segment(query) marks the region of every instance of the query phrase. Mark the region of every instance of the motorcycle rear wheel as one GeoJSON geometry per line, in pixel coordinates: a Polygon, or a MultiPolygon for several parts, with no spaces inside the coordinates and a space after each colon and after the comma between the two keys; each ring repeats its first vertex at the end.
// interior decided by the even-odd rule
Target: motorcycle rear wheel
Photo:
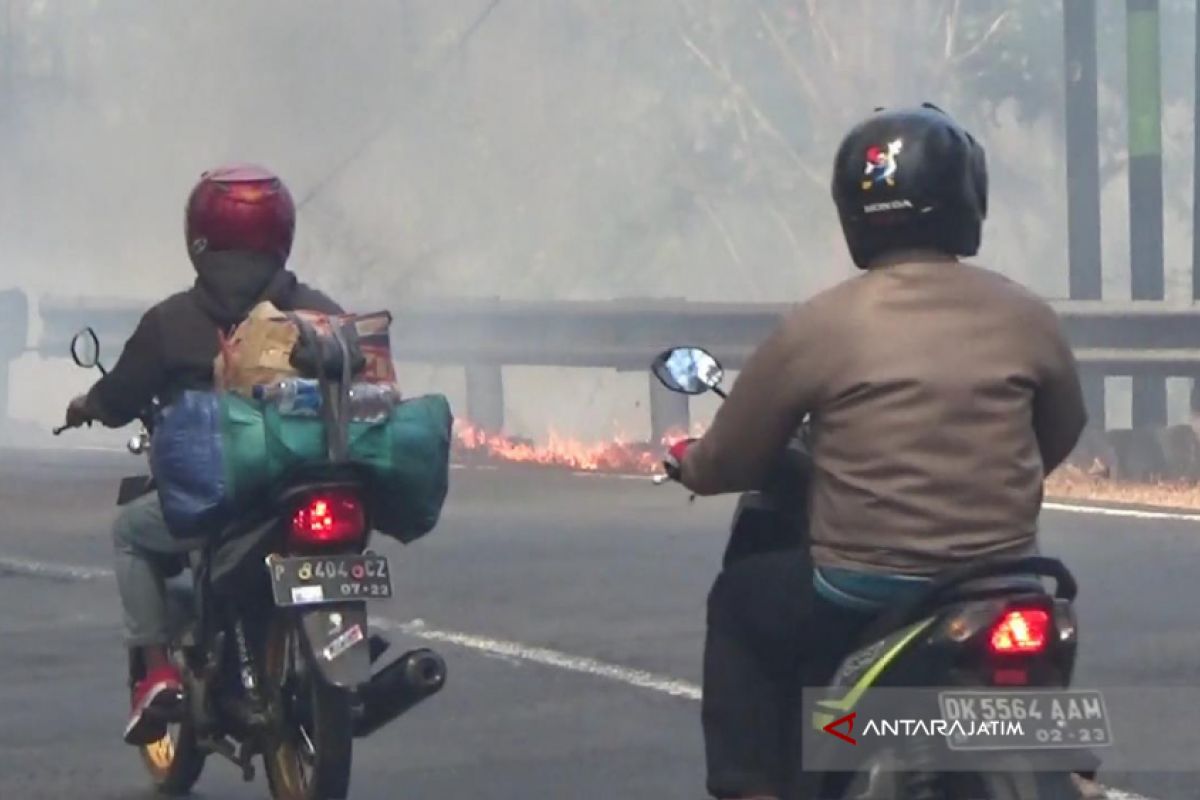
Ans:
{"type": "Polygon", "coordinates": [[[1014,764],[1013,771],[972,774],[954,774],[952,781],[956,791],[950,796],[977,797],[987,800],[1076,800],[1082,796],[1072,781],[1069,773],[1064,772],[1050,773],[1038,773],[1019,770],[1020,764],[1014,764]]]}
{"type": "Polygon", "coordinates": [[[264,651],[263,672],[271,700],[274,732],[265,744],[263,758],[272,797],[276,800],[342,800],[348,793],[352,762],[353,722],[350,693],[322,682],[308,664],[295,624],[289,614],[276,609],[268,626],[264,651]]]}
{"type": "MultiPolygon", "coordinates": [[[[942,800],[1079,800],[1082,796],[1067,772],[1032,772],[1028,764],[1018,758],[1010,758],[997,765],[1001,771],[979,773],[965,772],[932,773],[933,784],[922,791],[910,784],[911,775],[892,771],[897,766],[892,762],[876,775],[869,768],[857,774],[846,784],[834,784],[837,788],[823,787],[838,797],[859,800],[906,800],[913,797],[936,797],[942,800]]],[[[797,796],[794,791],[789,797],[797,796]]]]}
{"type": "MultiPolygon", "coordinates": [[[[170,724],[164,737],[156,742],[138,748],[140,756],[157,792],[169,796],[184,796],[189,794],[202,773],[208,754],[197,745],[194,725],[185,699],[183,721],[170,724]]],[[[183,660],[176,657],[177,664],[183,660]]]]}

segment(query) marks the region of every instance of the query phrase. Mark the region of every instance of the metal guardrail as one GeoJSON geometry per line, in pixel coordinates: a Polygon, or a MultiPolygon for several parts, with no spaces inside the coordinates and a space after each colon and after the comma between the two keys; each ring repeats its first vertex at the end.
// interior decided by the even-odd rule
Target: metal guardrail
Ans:
{"type": "Polygon", "coordinates": [[[141,315],[154,301],[91,300],[43,295],[37,305],[37,315],[41,321],[41,335],[31,349],[46,357],[69,356],[69,343],[74,333],[84,326],[91,326],[96,330],[107,353],[113,354],[113,348],[122,344],[134,330],[141,315]]]}
{"type": "MultiPolygon", "coordinates": [[[[462,365],[468,369],[469,416],[497,427],[502,421],[503,391],[499,368],[509,365],[581,367],[644,370],[651,355],[672,344],[696,344],[713,349],[730,368],[736,370],[791,306],[770,304],[695,303],[674,300],[560,301],[550,302],[446,299],[393,305],[392,341],[395,356],[399,361],[462,365]]],[[[1083,371],[1092,375],[1200,376],[1200,306],[1177,307],[1158,302],[1125,302],[1062,301],[1054,303],[1083,371]]],[[[148,302],[87,300],[44,295],[38,305],[43,331],[34,348],[45,356],[66,355],[71,334],[84,324],[95,327],[109,359],[115,357],[115,348],[131,333],[148,302]]],[[[652,391],[652,418],[677,422],[687,407],[652,391]]]]}
{"type": "MultiPolygon", "coordinates": [[[[731,368],[739,366],[791,306],[780,304],[699,303],[678,301],[560,301],[544,302],[449,299],[389,306],[395,317],[392,335],[398,358],[416,362],[475,364],[565,366],[628,369],[643,369],[648,355],[674,343],[695,343],[718,351],[731,368]]],[[[1053,303],[1080,363],[1126,375],[1138,370],[1182,376],[1200,375],[1200,306],[1176,307],[1153,301],[1118,303],[1064,301],[1053,303]]],[[[92,325],[106,342],[124,339],[133,329],[146,303],[93,302],[44,296],[38,307],[44,330],[34,349],[44,354],[65,353],[71,334],[84,324],[92,325]]]]}

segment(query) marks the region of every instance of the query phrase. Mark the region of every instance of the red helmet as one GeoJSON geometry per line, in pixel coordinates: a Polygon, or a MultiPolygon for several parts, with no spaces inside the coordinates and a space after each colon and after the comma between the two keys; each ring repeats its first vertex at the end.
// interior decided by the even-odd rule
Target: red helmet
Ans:
{"type": "Polygon", "coordinates": [[[192,258],[208,251],[246,250],[273,254],[286,261],[292,245],[295,226],[295,206],[289,191],[280,178],[265,168],[250,164],[239,164],[215,168],[204,173],[190,195],[186,206],[185,227],[187,245],[192,258]]]}

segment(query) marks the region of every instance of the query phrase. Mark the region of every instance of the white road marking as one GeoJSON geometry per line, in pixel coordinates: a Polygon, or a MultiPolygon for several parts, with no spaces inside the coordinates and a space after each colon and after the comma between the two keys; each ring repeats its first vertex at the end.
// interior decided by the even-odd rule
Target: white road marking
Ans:
{"type": "MultiPolygon", "coordinates": [[[[1068,502],[1064,499],[1044,501],[1042,508],[1047,511],[1159,521],[1200,522],[1200,511],[1173,510],[1165,508],[1144,509],[1084,502],[1068,502]]],[[[628,473],[612,473],[572,469],[569,473],[572,477],[629,481],[651,482],[652,475],[628,473]]]]}
{"type": "MultiPolygon", "coordinates": [[[[573,655],[550,649],[466,633],[428,627],[423,620],[397,621],[372,616],[371,623],[376,629],[397,632],[423,640],[454,645],[503,659],[527,662],[606,679],[671,696],[700,700],[701,688],[689,682],[636,669],[606,663],[587,657],[573,655]]],[[[5,557],[0,557],[0,575],[14,575],[64,581],[86,582],[115,577],[112,570],[5,557]]]]}
{"type": "MultiPolygon", "coordinates": [[[[642,670],[606,663],[586,656],[577,656],[547,648],[472,634],[428,627],[421,619],[400,622],[384,618],[370,617],[370,625],[379,630],[396,632],[426,641],[461,647],[488,656],[515,663],[526,662],[611,681],[673,697],[696,701],[702,698],[702,687],[687,681],[642,670]]],[[[0,556],[0,576],[15,575],[62,581],[86,582],[115,577],[110,569],[38,561],[0,556]]],[[[1153,800],[1141,795],[1105,786],[1107,800],[1153,800]]]]}
{"type": "Polygon", "coordinates": [[[1200,522],[1200,512],[1173,511],[1163,510],[1146,510],[1142,509],[1068,503],[1057,501],[1048,501],[1043,503],[1043,510],[1099,516],[1106,516],[1146,520],[1190,522],[1200,522]]]}
{"type": "Polygon", "coordinates": [[[460,632],[430,628],[421,620],[402,622],[371,618],[372,625],[378,629],[397,632],[427,641],[449,644],[496,656],[508,658],[609,680],[670,696],[696,700],[701,698],[701,687],[689,682],[641,670],[606,663],[588,657],[576,656],[547,648],[530,646],[520,643],[460,632]]]}
{"type": "MultiPolygon", "coordinates": [[[[1182,510],[1129,508],[1117,506],[1075,502],[1068,502],[1064,499],[1043,502],[1043,510],[1058,512],[1156,521],[1200,522],[1200,511],[1192,512],[1182,510]]],[[[651,476],[646,474],[614,473],[583,470],[567,470],[570,476],[584,478],[650,482],[651,476]]],[[[79,446],[35,448],[25,448],[34,451],[67,452],[75,451],[106,452],[127,452],[124,447],[90,446],[79,446]]],[[[498,464],[470,464],[453,463],[450,468],[455,470],[500,471],[503,467],[498,464]]],[[[527,469],[538,469],[538,465],[530,465],[527,469]]],[[[521,464],[515,462],[514,467],[521,468],[521,464]]],[[[539,467],[545,469],[553,469],[548,467],[539,467]]]]}
{"type": "Polygon", "coordinates": [[[45,446],[35,446],[15,444],[2,448],[10,452],[18,452],[32,454],[66,454],[74,452],[89,452],[122,453],[129,455],[128,447],[112,445],[63,445],[53,444],[45,446]]]}
{"type": "MultiPolygon", "coordinates": [[[[522,661],[608,680],[674,697],[695,701],[702,700],[702,687],[689,682],[641,670],[609,664],[587,657],[575,656],[555,650],[465,633],[429,628],[423,620],[418,619],[403,623],[381,618],[371,617],[370,625],[379,630],[396,632],[426,641],[452,645],[475,651],[482,654],[518,663],[522,661]]],[[[1153,800],[1145,796],[1102,785],[1107,800],[1153,800]]]]}
{"type": "Polygon", "coordinates": [[[40,562],[17,558],[0,557],[0,576],[13,575],[60,581],[84,582],[114,577],[114,572],[110,569],[40,562]]]}
{"type": "MultiPolygon", "coordinates": [[[[1144,509],[1108,505],[1074,502],[1067,502],[1063,500],[1046,500],[1042,507],[1045,511],[1157,521],[1200,522],[1200,511],[1195,512],[1170,510],[1166,508],[1144,509]]],[[[571,476],[583,478],[602,478],[629,481],[641,481],[650,483],[651,475],[616,473],[606,473],[591,471],[571,471],[571,476]]]]}

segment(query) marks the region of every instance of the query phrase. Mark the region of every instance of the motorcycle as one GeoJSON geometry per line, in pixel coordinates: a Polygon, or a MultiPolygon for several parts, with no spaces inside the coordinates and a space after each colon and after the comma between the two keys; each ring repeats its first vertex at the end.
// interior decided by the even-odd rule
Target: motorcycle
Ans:
{"type": "MultiPolygon", "coordinates": [[[[1111,743],[1111,730],[1099,691],[1070,690],[1079,632],[1073,606],[1077,583],[1062,561],[1041,556],[990,561],[940,573],[916,597],[882,612],[858,639],[852,652],[843,654],[834,670],[812,667],[800,677],[806,700],[797,712],[805,743],[788,796],[865,800],[945,798],[949,800],[1056,800],[1079,797],[1070,771],[1091,772],[1097,763],[1088,748],[1111,743]],[[913,689],[911,716],[964,722],[963,709],[981,709],[981,721],[1021,718],[1022,736],[982,738],[963,744],[963,728],[929,727],[899,741],[852,736],[857,716],[869,717],[884,706],[871,701],[888,690],[913,689]],[[1086,719],[1059,722],[1044,710],[1087,708],[1086,719]],[[1083,769],[1064,769],[1063,753],[1072,753],[1083,769]],[[1047,592],[1042,579],[1054,581],[1054,592],[1047,592]]],[[[743,493],[737,505],[725,564],[750,552],[793,547],[807,549],[807,482],[813,468],[807,419],[761,491],[743,493]]],[[[679,347],[661,353],[652,364],[652,372],[669,390],[693,396],[712,391],[724,398],[720,385],[725,372],[716,358],[700,347],[679,347]]],[[[671,478],[658,474],[653,481],[661,486],[671,478]]]]}
{"type": "MultiPolygon", "coordinates": [[[[168,733],[159,741],[140,747],[140,756],[158,792],[170,795],[186,795],[198,780],[209,755],[221,756],[238,767],[247,783],[255,778],[254,758],[261,757],[272,797],[281,800],[332,800],[348,796],[354,739],[369,736],[445,686],[446,662],[430,649],[407,651],[381,670],[372,669],[390,645],[368,629],[367,600],[393,596],[389,559],[369,549],[371,509],[363,478],[351,465],[334,463],[295,472],[254,512],[210,536],[200,550],[166,564],[172,633],[168,652],[185,680],[180,704],[162,712],[168,733]]],[[[78,366],[104,372],[96,332],[88,327],[74,336],[70,353],[78,366]]],[[[150,453],[156,409],[148,409],[127,449],[136,456],[150,453]]],[[[122,479],[117,502],[121,506],[156,489],[149,475],[122,479]]],[[[138,653],[130,652],[130,687],[145,673],[138,653]]]]}

